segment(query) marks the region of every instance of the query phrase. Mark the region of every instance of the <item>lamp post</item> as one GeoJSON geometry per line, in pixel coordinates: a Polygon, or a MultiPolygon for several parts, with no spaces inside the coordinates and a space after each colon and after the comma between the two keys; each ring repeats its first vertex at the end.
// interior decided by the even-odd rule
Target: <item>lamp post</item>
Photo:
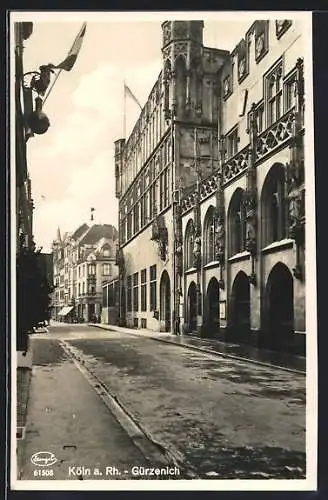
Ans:
{"type": "Polygon", "coordinates": [[[39,72],[35,71],[25,73],[23,77],[23,85],[24,99],[27,105],[27,113],[25,117],[26,123],[30,130],[29,134],[27,135],[27,139],[32,135],[36,134],[39,135],[46,133],[50,125],[50,121],[49,119],[42,109],[44,101],[43,97],[50,83],[50,79],[53,72],[52,68],[49,66],[41,66],[39,72]],[[34,100],[35,104],[35,108],[33,111],[33,91],[36,96],[34,100]]]}

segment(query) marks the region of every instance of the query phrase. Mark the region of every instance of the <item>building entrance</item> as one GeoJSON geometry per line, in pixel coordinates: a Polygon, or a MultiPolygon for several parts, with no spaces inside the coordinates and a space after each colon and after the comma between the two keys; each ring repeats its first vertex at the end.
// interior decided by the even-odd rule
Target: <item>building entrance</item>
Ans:
{"type": "Polygon", "coordinates": [[[189,287],[188,291],[187,302],[187,315],[188,329],[191,333],[197,330],[197,292],[196,285],[193,281],[189,287]]]}
{"type": "Polygon", "coordinates": [[[219,284],[217,279],[214,276],[210,281],[208,285],[206,297],[205,308],[205,333],[204,331],[206,337],[212,337],[219,329],[219,284]]]}
{"type": "Polygon", "coordinates": [[[281,263],[277,263],[273,268],[269,276],[266,287],[265,300],[265,328],[268,334],[269,347],[279,349],[287,345],[294,330],[294,316],[293,277],[287,266],[281,263]]]}
{"type": "Polygon", "coordinates": [[[161,330],[168,332],[171,330],[171,294],[170,279],[167,271],[164,271],[161,276],[160,289],[160,310],[161,330]]]}
{"type": "Polygon", "coordinates": [[[241,341],[248,342],[250,335],[250,285],[248,277],[244,272],[240,271],[235,278],[232,288],[230,307],[231,307],[230,324],[232,337],[241,341]]]}

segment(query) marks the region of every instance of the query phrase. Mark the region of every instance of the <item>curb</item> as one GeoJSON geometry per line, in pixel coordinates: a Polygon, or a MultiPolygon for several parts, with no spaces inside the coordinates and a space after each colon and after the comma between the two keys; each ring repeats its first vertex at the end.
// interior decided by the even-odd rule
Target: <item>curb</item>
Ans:
{"type": "MultiPolygon", "coordinates": [[[[301,375],[306,376],[306,372],[304,371],[272,364],[255,360],[250,358],[246,358],[225,353],[218,352],[214,352],[208,349],[200,347],[179,343],[174,342],[170,340],[152,336],[147,336],[146,338],[157,341],[189,349],[200,352],[203,352],[214,356],[221,357],[254,364],[260,366],[273,369],[277,369],[301,375]]],[[[129,334],[140,337],[140,333],[130,332],[115,329],[115,326],[108,328],[104,326],[97,324],[89,324],[90,327],[100,328],[104,330],[113,331],[129,334]]]]}
{"type": "Polygon", "coordinates": [[[192,479],[198,478],[192,467],[185,461],[183,456],[179,452],[170,450],[157,441],[147,432],[142,427],[125,408],[119,400],[116,395],[111,394],[108,388],[93,371],[86,367],[84,361],[80,356],[76,354],[76,348],[72,347],[64,340],[60,340],[59,343],[65,352],[84,376],[108,409],[116,419],[135,445],[149,462],[160,467],[174,465],[182,471],[184,475],[192,479]]]}

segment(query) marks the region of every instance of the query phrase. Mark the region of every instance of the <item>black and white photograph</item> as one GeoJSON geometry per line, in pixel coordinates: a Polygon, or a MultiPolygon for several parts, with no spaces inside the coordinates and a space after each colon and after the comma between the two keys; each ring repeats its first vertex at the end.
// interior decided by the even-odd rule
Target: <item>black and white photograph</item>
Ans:
{"type": "Polygon", "coordinates": [[[312,64],[312,13],[307,11],[119,12],[16,11],[10,13],[10,84],[11,302],[11,440],[10,481],[12,490],[315,490],[317,482],[317,352],[315,197],[312,64]]]}

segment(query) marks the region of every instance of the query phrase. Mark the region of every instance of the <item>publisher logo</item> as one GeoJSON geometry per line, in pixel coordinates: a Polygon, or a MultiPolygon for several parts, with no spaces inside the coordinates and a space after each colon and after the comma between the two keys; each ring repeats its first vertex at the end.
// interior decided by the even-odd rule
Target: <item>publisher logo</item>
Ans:
{"type": "Polygon", "coordinates": [[[50,466],[56,463],[57,459],[53,453],[45,451],[41,451],[32,455],[31,460],[32,463],[37,466],[44,467],[50,466]]]}

